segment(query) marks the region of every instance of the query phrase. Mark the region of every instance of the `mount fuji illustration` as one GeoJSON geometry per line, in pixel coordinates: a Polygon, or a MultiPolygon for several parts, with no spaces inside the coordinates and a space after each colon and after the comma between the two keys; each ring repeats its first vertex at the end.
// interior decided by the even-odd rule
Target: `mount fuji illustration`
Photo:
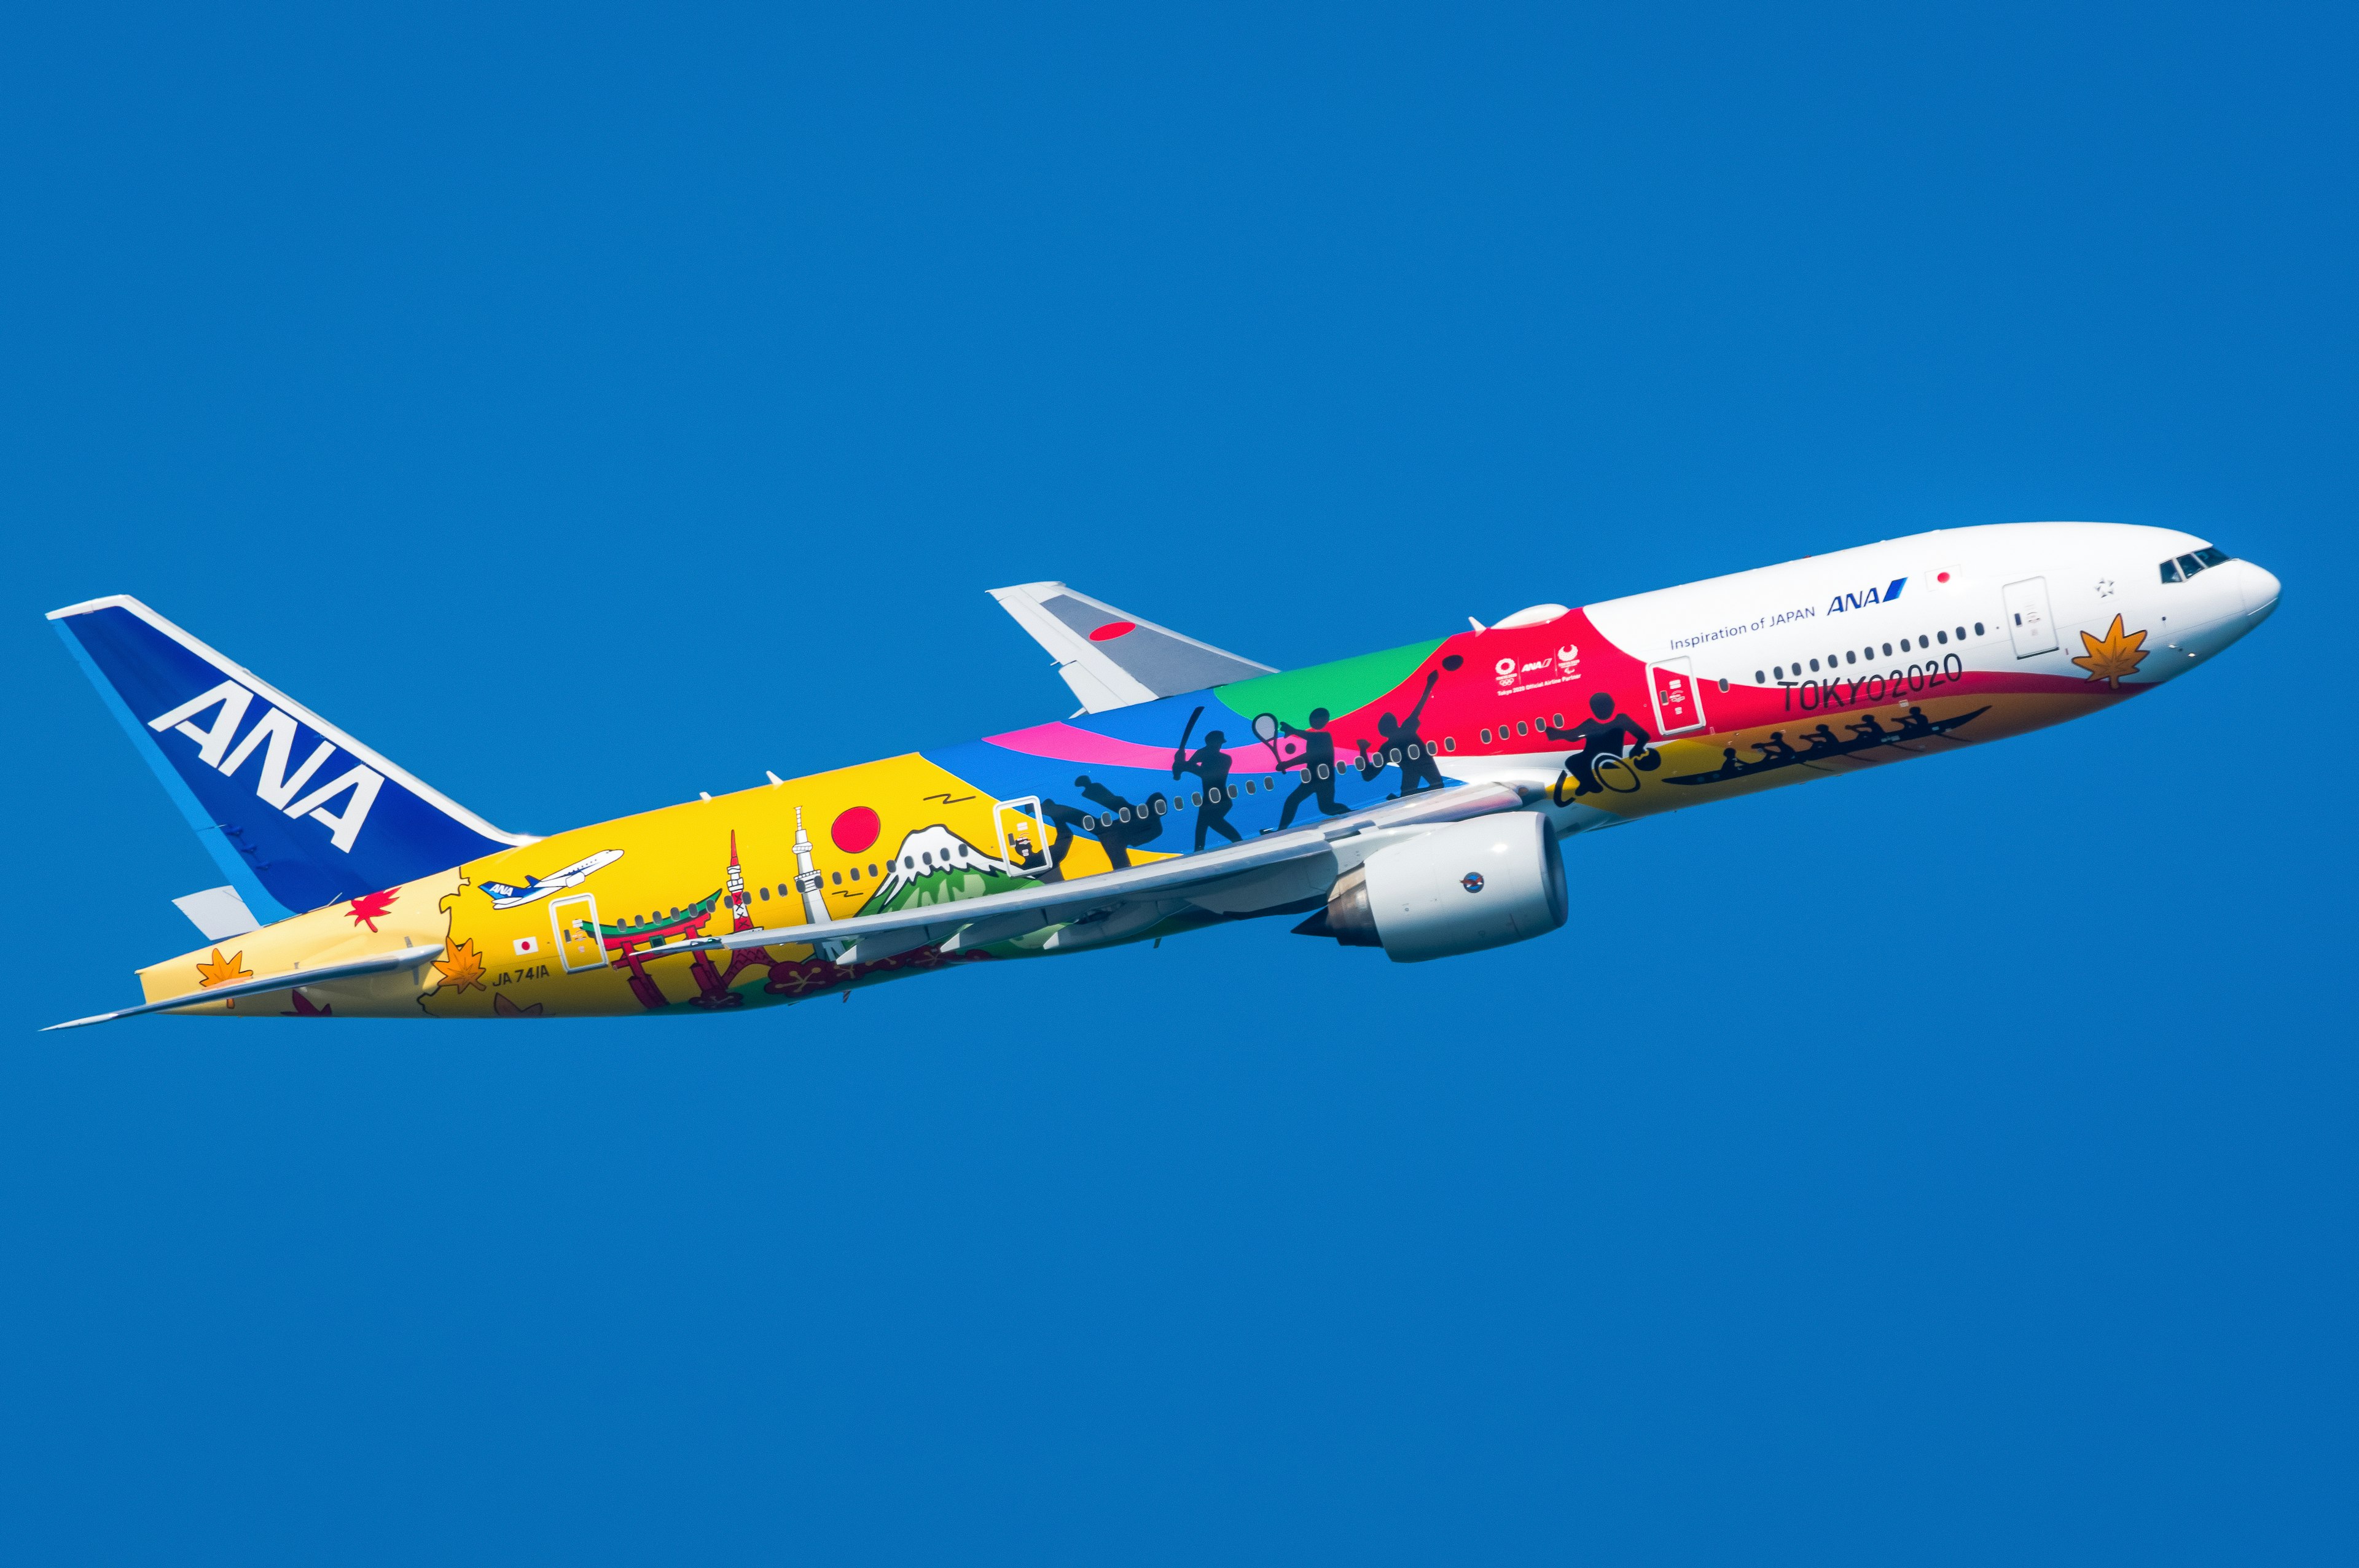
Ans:
{"type": "Polygon", "coordinates": [[[974,847],[939,823],[906,834],[891,862],[891,871],[857,912],[861,914],[878,914],[978,897],[1035,886],[1033,879],[1020,875],[1013,865],[974,847]]]}

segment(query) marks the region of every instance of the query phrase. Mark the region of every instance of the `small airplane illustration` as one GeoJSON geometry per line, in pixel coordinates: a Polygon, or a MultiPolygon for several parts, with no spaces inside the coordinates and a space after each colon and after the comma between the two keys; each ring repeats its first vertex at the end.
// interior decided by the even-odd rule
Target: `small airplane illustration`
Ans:
{"type": "Polygon", "coordinates": [[[522,886],[489,879],[479,885],[492,898],[494,909],[504,910],[532,903],[558,892],[577,886],[595,872],[623,858],[623,849],[602,850],[563,868],[544,878],[527,877],[522,886]]]}

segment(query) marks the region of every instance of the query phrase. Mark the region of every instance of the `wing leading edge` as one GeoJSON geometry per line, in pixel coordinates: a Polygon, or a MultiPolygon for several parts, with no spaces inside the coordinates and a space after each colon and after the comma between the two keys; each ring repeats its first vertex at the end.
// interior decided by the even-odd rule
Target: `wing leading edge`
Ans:
{"type": "Polygon", "coordinates": [[[1059,672],[1089,713],[1102,712],[1275,672],[1269,666],[1244,658],[1124,611],[1059,582],[1046,581],[990,589],[991,596],[1056,660],[1059,672]]]}

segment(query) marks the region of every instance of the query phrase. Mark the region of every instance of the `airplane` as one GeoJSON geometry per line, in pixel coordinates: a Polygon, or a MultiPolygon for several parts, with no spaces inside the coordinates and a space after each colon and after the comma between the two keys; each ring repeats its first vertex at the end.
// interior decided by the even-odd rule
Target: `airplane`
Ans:
{"type": "Polygon", "coordinates": [[[145,1000],[52,1029],[161,1012],[243,1016],[505,1018],[727,1011],[809,1000],[921,973],[1160,939],[1236,919],[1293,917],[1293,931],[1419,963],[1548,935],[1569,917],[1563,840],[1676,809],[1975,745],[2094,713],[2186,674],[2249,633],[2277,608],[2278,579],[2187,532],[2135,524],[2022,522],[1930,532],[1585,606],[1542,603],[1438,638],[1287,672],[1270,668],[1049,581],[990,590],[1046,652],[1082,707],[1067,719],[671,806],[539,838],[495,827],[137,601],[117,595],[52,611],[49,619],[230,881],[179,900],[205,945],[137,971],[145,1000]]]}
{"type": "Polygon", "coordinates": [[[540,878],[527,875],[522,886],[488,879],[481,886],[491,898],[494,909],[505,910],[537,901],[585,881],[590,875],[622,858],[624,850],[613,849],[593,854],[540,878]]]}

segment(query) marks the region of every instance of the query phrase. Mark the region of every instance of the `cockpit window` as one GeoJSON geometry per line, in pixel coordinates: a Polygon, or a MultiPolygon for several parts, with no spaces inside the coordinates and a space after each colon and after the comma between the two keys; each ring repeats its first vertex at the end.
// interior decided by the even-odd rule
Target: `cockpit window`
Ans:
{"type": "Polygon", "coordinates": [[[2160,562],[2160,579],[2164,584],[2177,583],[2193,577],[2206,568],[2225,565],[2235,557],[2213,546],[2205,546],[2196,551],[2160,562]]]}

